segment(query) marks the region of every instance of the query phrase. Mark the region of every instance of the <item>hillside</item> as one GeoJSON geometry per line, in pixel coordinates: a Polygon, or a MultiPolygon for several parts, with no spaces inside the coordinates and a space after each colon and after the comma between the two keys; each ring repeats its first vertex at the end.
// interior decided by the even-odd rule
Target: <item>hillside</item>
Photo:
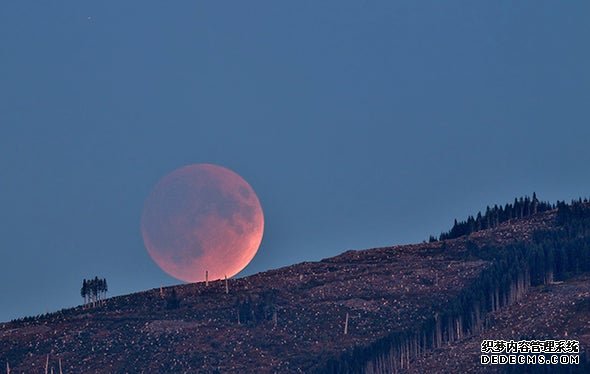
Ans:
{"type": "Polygon", "coordinates": [[[584,353],[589,345],[590,302],[588,270],[590,238],[590,208],[581,203],[500,222],[494,227],[445,241],[347,252],[318,262],[303,263],[230,281],[228,294],[223,281],[182,285],[111,298],[95,308],[79,307],[44,316],[0,324],[0,361],[9,363],[14,372],[43,372],[47,359],[56,372],[61,360],[63,373],[142,372],[265,373],[282,372],[388,372],[410,370],[417,372],[479,371],[479,344],[484,337],[493,336],[505,339],[521,337],[562,338],[566,330],[570,339],[578,339],[584,353]],[[178,306],[170,302],[174,292],[178,296],[178,306]],[[543,305],[543,314],[532,313],[543,305]],[[567,281],[555,285],[554,280],[567,281]]]}
{"type": "MultiPolygon", "coordinates": [[[[490,314],[487,321],[487,329],[479,334],[465,338],[442,347],[413,362],[410,372],[418,373],[442,371],[443,367],[445,372],[457,372],[461,371],[474,372],[481,370],[479,357],[481,341],[485,339],[513,339],[517,340],[548,339],[577,339],[587,354],[587,350],[590,345],[590,275],[583,275],[561,282],[534,287],[520,300],[513,305],[490,314]]],[[[519,373],[518,369],[522,369],[517,367],[512,370],[519,373]]],[[[555,372],[554,367],[546,372],[555,372]]],[[[527,370],[535,368],[528,365],[527,370]]],[[[584,372],[581,366],[578,372],[584,372]]],[[[494,367],[487,370],[492,372],[494,367]]]]}

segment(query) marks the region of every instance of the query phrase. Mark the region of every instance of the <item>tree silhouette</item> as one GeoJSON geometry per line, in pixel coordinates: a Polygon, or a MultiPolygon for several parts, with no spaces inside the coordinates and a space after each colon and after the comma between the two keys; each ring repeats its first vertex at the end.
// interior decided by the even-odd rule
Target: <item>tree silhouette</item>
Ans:
{"type": "Polygon", "coordinates": [[[106,279],[96,277],[90,280],[84,279],[82,285],[80,293],[84,300],[84,304],[85,306],[90,304],[95,305],[99,302],[105,299],[108,291],[108,287],[106,279]]]}
{"type": "Polygon", "coordinates": [[[515,198],[513,203],[502,206],[494,205],[493,207],[487,206],[484,214],[480,212],[474,217],[470,215],[466,221],[459,221],[455,220],[451,229],[447,232],[442,233],[439,237],[439,240],[444,240],[457,238],[478,231],[493,228],[498,226],[502,223],[512,219],[525,218],[535,214],[558,208],[558,206],[545,202],[540,202],[534,192],[532,198],[527,197],[515,198]]]}
{"type": "Polygon", "coordinates": [[[175,289],[173,287],[172,290],[170,297],[167,299],[166,304],[167,309],[176,309],[178,308],[180,304],[180,300],[175,289]]]}

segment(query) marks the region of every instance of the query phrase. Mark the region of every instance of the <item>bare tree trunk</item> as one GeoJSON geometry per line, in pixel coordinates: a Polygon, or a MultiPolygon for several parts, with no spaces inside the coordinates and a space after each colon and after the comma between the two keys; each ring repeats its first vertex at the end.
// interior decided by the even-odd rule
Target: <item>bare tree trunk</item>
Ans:
{"type": "Polygon", "coordinates": [[[45,370],[45,374],[48,374],[49,362],[49,354],[47,354],[46,359],[45,370]]]}
{"type": "Polygon", "coordinates": [[[347,335],[348,331],[349,315],[350,314],[346,313],[345,322],[344,330],[344,334],[347,335]]]}
{"type": "Polygon", "coordinates": [[[225,293],[228,294],[229,292],[229,288],[227,275],[225,275],[225,293]]]}

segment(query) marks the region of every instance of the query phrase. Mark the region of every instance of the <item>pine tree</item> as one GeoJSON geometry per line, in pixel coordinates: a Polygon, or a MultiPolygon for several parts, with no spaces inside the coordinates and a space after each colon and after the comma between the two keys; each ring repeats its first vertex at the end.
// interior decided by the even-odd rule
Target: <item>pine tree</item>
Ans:
{"type": "Polygon", "coordinates": [[[81,290],[81,296],[83,297],[84,301],[84,305],[88,304],[87,303],[88,289],[88,284],[86,279],[83,279],[83,282],[81,290]]]}
{"type": "Polygon", "coordinates": [[[175,288],[172,288],[172,291],[170,296],[167,300],[167,301],[166,305],[167,309],[174,309],[178,308],[180,303],[180,299],[179,299],[175,288]]]}
{"type": "Polygon", "coordinates": [[[97,302],[102,301],[106,298],[106,294],[108,291],[108,287],[107,282],[105,278],[99,279],[97,276],[93,279],[88,280],[84,279],[80,293],[84,300],[84,305],[91,304],[96,305],[97,302]]]}

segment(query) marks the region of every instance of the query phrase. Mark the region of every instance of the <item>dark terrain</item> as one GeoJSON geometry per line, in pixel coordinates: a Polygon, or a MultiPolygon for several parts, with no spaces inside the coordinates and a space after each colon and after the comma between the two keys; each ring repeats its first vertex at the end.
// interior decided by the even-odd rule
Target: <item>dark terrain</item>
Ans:
{"type": "Polygon", "coordinates": [[[476,372],[492,370],[516,370],[509,367],[482,367],[479,363],[481,339],[573,339],[580,340],[581,364],[573,367],[519,368],[528,371],[585,372],[589,367],[586,351],[590,344],[590,278],[588,271],[590,239],[590,208],[581,202],[521,218],[507,219],[489,228],[451,239],[422,244],[352,251],[319,262],[303,263],[230,281],[227,295],[224,281],[182,285],[110,298],[99,306],[68,309],[56,313],[0,324],[0,363],[8,362],[13,373],[43,373],[49,356],[49,368],[57,373],[60,359],[64,373],[186,373],[380,372],[476,372]]]}

